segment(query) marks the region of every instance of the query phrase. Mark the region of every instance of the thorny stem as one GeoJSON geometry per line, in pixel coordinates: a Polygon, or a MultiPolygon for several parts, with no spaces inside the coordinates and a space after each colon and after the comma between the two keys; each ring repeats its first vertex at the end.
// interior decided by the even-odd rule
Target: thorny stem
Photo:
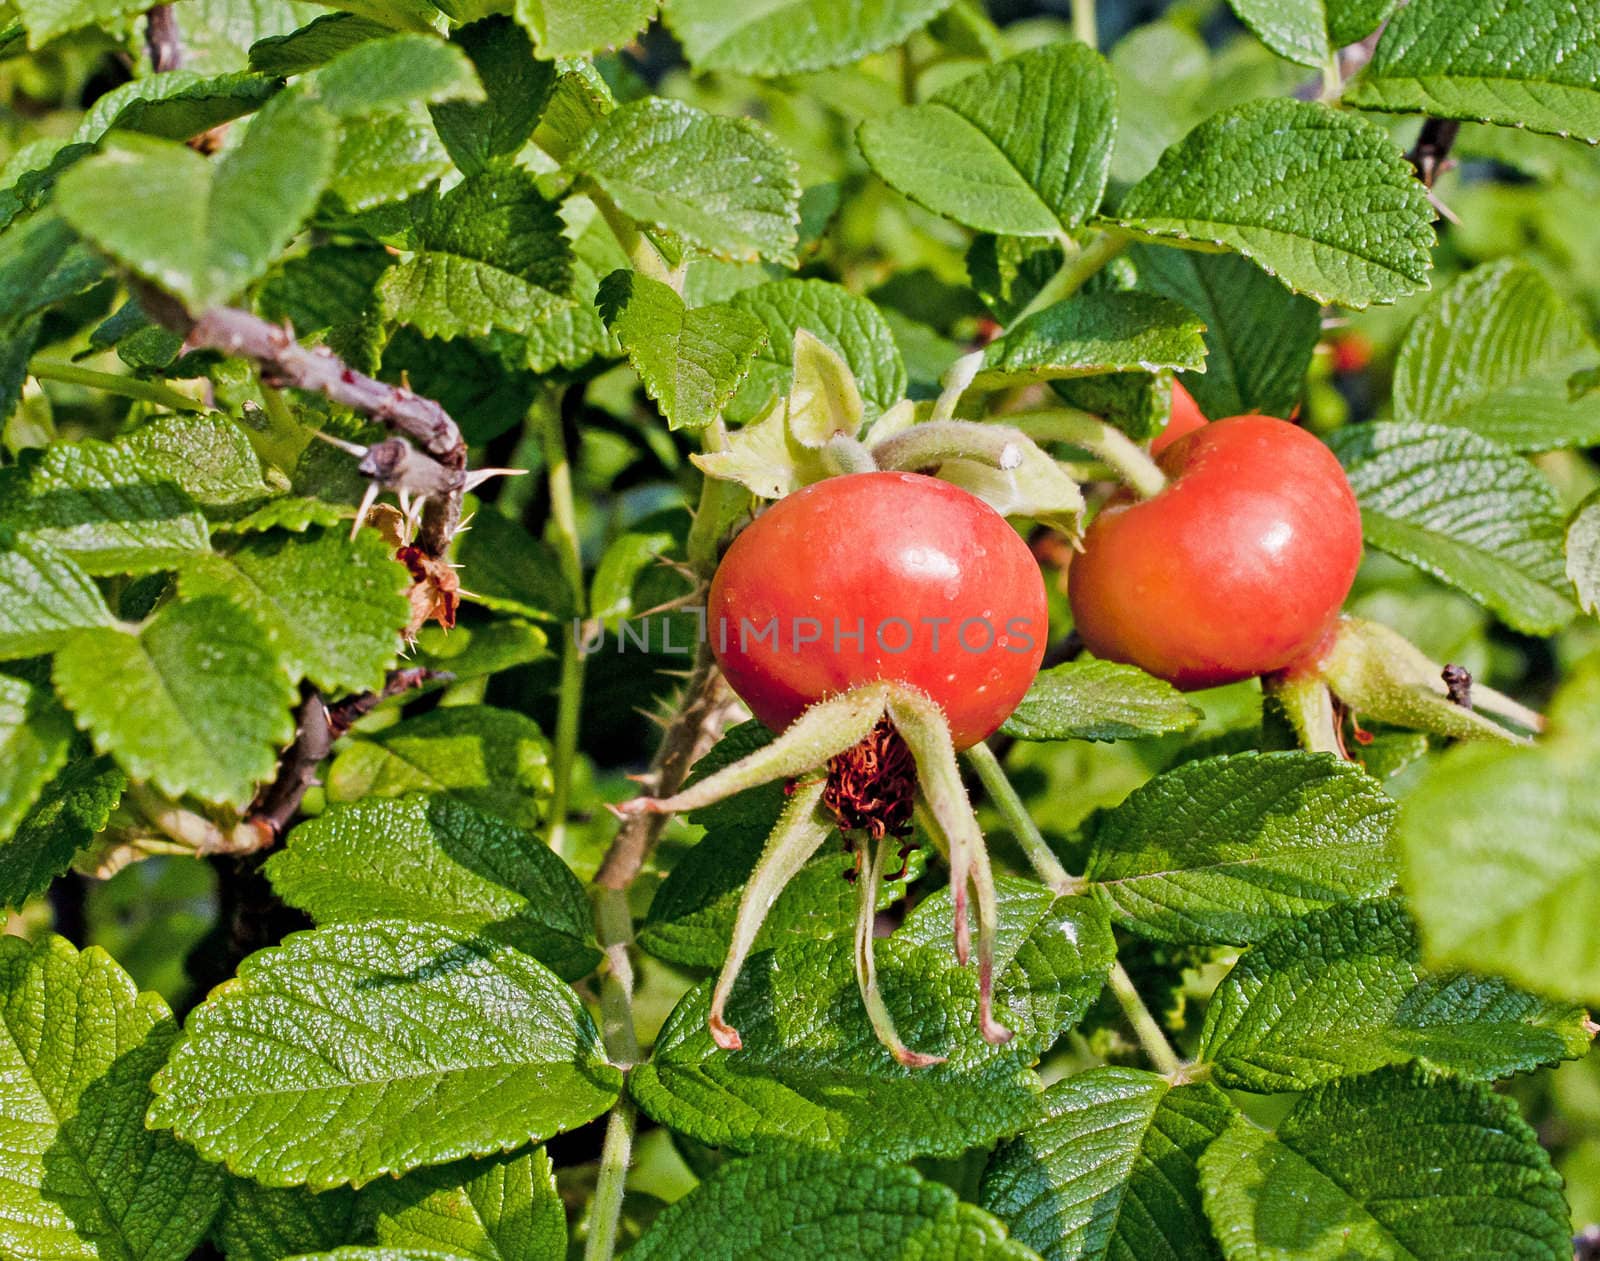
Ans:
{"type": "Polygon", "coordinates": [[[1181,1074],[1184,1065],[1140,996],[1125,968],[1120,961],[1114,961],[1108,977],[1108,984],[1119,1003],[1148,1059],[1158,1072],[1169,1077],[1181,1074]]]}
{"type": "Polygon", "coordinates": [[[204,413],[205,405],[162,384],[85,368],[72,363],[37,356],[28,363],[28,373],[39,380],[52,380],[98,389],[104,392],[160,405],[175,411],[204,413]]]}
{"type": "Polygon", "coordinates": [[[1091,414],[1070,408],[1053,408],[1046,410],[1012,415],[1005,418],[1030,437],[1039,442],[1065,442],[1089,451],[1108,466],[1141,498],[1152,498],[1166,487],[1166,477],[1158,464],[1141,448],[1118,429],[1091,414]]]}
{"type": "MultiPolygon", "coordinates": [[[[581,616],[587,607],[570,466],[563,430],[562,410],[548,394],[536,402],[534,409],[541,425],[550,501],[550,532],[556,544],[558,561],[570,590],[575,611],[581,616]]],[[[547,843],[556,854],[567,860],[567,821],[580,720],[584,675],[584,658],[576,635],[563,636],[561,671],[553,755],[553,785],[548,814],[547,843]]]]}
{"type": "Polygon", "coordinates": [[[1424,123],[1415,146],[1407,156],[1414,167],[1422,183],[1431,190],[1438,175],[1446,163],[1459,131],[1460,123],[1456,120],[1428,118],[1424,123]]]}
{"type": "Polygon", "coordinates": [[[1039,877],[1058,894],[1082,893],[1084,882],[1068,873],[1050,849],[1038,827],[993,752],[985,742],[966,749],[964,756],[977,774],[995,807],[999,810],[1039,877]]]}

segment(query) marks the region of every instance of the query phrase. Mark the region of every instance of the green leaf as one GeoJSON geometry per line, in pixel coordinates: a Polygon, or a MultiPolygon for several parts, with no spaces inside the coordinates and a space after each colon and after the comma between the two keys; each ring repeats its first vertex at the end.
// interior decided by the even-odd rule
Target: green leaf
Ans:
{"type": "Polygon", "coordinates": [[[121,445],[138,459],[144,468],[176,484],[205,510],[217,516],[240,516],[278,493],[278,488],[264,481],[261,462],[242,427],[220,412],[160,416],[139,427],[121,445]]]}
{"type": "Polygon", "coordinates": [[[1389,112],[1422,112],[1438,117],[1485,121],[1600,142],[1600,30],[1586,6],[1547,0],[1508,5],[1504,0],[1419,0],[1403,8],[1388,25],[1370,63],[1345,94],[1348,103],[1389,112]]]}
{"type": "Polygon", "coordinates": [[[461,565],[462,586],[471,592],[471,598],[489,607],[536,619],[564,618],[570,611],[571,595],[552,551],[529,534],[520,523],[511,520],[492,507],[481,505],[475,512],[470,530],[464,532],[457,546],[456,559],[461,565]]]}
{"type": "Polygon", "coordinates": [[[486,334],[495,328],[524,334],[571,302],[564,295],[572,276],[571,250],[555,205],[540,194],[531,175],[517,169],[495,169],[463,181],[435,202],[414,233],[415,254],[386,272],[378,287],[384,317],[410,324],[426,336],[445,338],[486,334]]]}
{"type": "Polygon", "coordinates": [[[450,159],[423,106],[416,104],[342,127],[334,163],[334,173],[327,185],[328,199],[348,212],[357,212],[405,199],[421,191],[450,172],[450,159]]]}
{"type": "MultiPolygon", "coordinates": [[[[1430,961],[1504,975],[1537,990],[1577,1001],[1600,1003],[1600,947],[1586,910],[1591,894],[1600,895],[1600,805],[1592,788],[1600,768],[1594,753],[1592,729],[1563,730],[1559,723],[1543,745],[1527,748],[1463,744],[1430,763],[1403,805],[1399,830],[1405,885],[1430,961]]],[[[1592,715],[1592,698],[1577,681],[1567,691],[1592,715]]]]}
{"type": "Polygon", "coordinates": [[[466,54],[453,45],[421,34],[403,34],[360,42],[315,71],[306,81],[311,95],[327,111],[340,119],[355,120],[394,110],[412,103],[434,105],[449,101],[483,102],[485,93],[466,54]]]}
{"type": "Polygon", "coordinates": [[[1394,9],[1399,0],[1229,0],[1230,7],[1269,49],[1288,60],[1317,69],[1324,67],[1341,47],[1358,42],[1378,27],[1394,9]]]}
{"type": "Polygon", "coordinates": [[[0,1169],[0,1246],[9,1257],[68,1261],[186,1256],[198,1244],[218,1207],[221,1189],[219,1173],[169,1136],[146,1131],[142,1120],[150,1097],[149,1078],[162,1063],[177,1032],[170,1013],[158,995],[138,993],[132,979],[101,949],[78,951],[60,937],[48,935],[36,944],[11,936],[0,939],[0,1019],[6,1035],[0,1045],[0,1118],[7,1135],[0,1169]]]}
{"type": "Polygon", "coordinates": [[[631,617],[635,611],[634,592],[641,576],[654,569],[665,555],[677,549],[680,540],[671,532],[666,530],[630,531],[619,535],[608,544],[595,569],[590,588],[590,616],[614,630],[618,623],[631,617]]]}
{"type": "Polygon", "coordinates": [[[979,1202],[1008,1225],[1017,1240],[1034,1248],[1047,1261],[1105,1261],[1109,1258],[1161,1258],[1165,1261],[1211,1261],[1217,1254],[1202,1212],[1197,1160],[1238,1113],[1222,1092],[1207,1083],[1174,1087],[1161,1077],[1140,1070],[1108,1066],[1081,1073],[1051,1087],[1044,1095],[1046,1120],[999,1147],[984,1175],[979,1202]]]}
{"type": "Polygon", "coordinates": [[[229,1261],[275,1261],[304,1251],[335,1247],[343,1241],[358,1236],[356,1194],[343,1187],[315,1194],[303,1188],[267,1188],[251,1180],[227,1176],[222,1209],[211,1235],[229,1261]]]}
{"type": "Polygon", "coordinates": [[[61,708],[47,684],[0,673],[0,843],[10,838],[57,772],[65,765],[76,733],[69,715],[61,708]]]}
{"type": "Polygon", "coordinates": [[[165,605],[144,627],[83,630],[55,656],[55,687],[102,752],[112,753],[136,780],[150,780],[172,797],[190,792],[206,801],[244,806],[258,783],[272,777],[279,748],[291,740],[295,728],[289,711],[297,693],[280,667],[259,624],[221,597],[207,597],[165,605]]]}
{"type": "Polygon", "coordinates": [[[722,70],[769,76],[841,66],[896,45],[950,6],[950,0],[756,0],[666,0],[663,17],[696,71],[722,70]]]}
{"type": "Polygon", "coordinates": [[[145,5],[137,0],[16,0],[14,7],[27,31],[29,50],[39,49],[58,36],[80,29],[104,25],[115,26],[125,19],[144,10],[145,5]]]}
{"type": "Polygon", "coordinates": [[[415,1172],[397,1182],[380,1183],[368,1193],[370,1205],[376,1210],[376,1233],[379,1243],[390,1247],[440,1250],[467,1261],[542,1261],[565,1256],[567,1243],[566,1217],[549,1157],[541,1147],[507,1157],[461,1162],[415,1172]]]}
{"type": "Polygon", "coordinates": [[[657,403],[670,428],[701,428],[719,415],[749,371],[753,358],[767,340],[767,330],[757,316],[722,303],[689,309],[670,286],[626,269],[613,272],[600,286],[597,301],[604,322],[621,343],[651,398],[657,403]]]}
{"type": "Polygon", "coordinates": [[[1366,1077],[1327,1085],[1303,1097],[1273,1135],[1239,1116],[1200,1159],[1205,1210],[1227,1257],[1241,1261],[1437,1261],[1465,1257],[1564,1259],[1572,1246],[1559,1177],[1512,1101],[1495,1095],[1486,1085],[1431,1078],[1419,1070],[1384,1069],[1366,1077]]]}
{"type": "Polygon", "coordinates": [[[394,28],[371,18],[348,12],[338,11],[324,14],[302,27],[291,32],[258,40],[248,50],[250,69],[267,74],[285,77],[313,70],[361,43],[390,34],[394,28]]]}
{"type": "Polygon", "coordinates": [[[391,546],[374,531],[360,530],[352,541],[342,529],[291,535],[279,533],[246,537],[233,551],[199,556],[183,568],[178,583],[184,600],[214,595],[249,613],[264,629],[274,652],[294,682],[305,676],[321,689],[349,691],[380,689],[387,670],[394,666],[411,609],[405,593],[411,581],[404,567],[394,560],[391,546]]]}
{"type": "Polygon", "coordinates": [[[1098,816],[1087,828],[1090,850],[1086,874],[1119,922],[1145,936],[1164,941],[1245,944],[1269,936],[1294,918],[1348,899],[1376,896],[1390,888],[1396,877],[1388,846],[1396,808],[1377,783],[1354,765],[1323,754],[1288,752],[1209,758],[1186,763],[1136,789],[1122,804],[1098,816]]]}
{"type": "Polygon", "coordinates": [[[1592,363],[1597,352],[1582,316],[1560,297],[1541,273],[1525,263],[1505,261],[1472,270],[1439,296],[1410,327],[1395,367],[1394,404],[1396,420],[1463,427],[1520,452],[1593,444],[1600,440],[1600,394],[1571,399],[1567,382],[1574,372],[1592,363]]]}
{"type": "Polygon", "coordinates": [[[1316,302],[1291,292],[1247,260],[1231,254],[1211,254],[1139,244],[1131,252],[1141,286],[1176,301],[1204,321],[1205,372],[1184,374],[1184,384],[1206,415],[1219,418],[1256,412],[1287,417],[1300,399],[1312,356],[1321,335],[1321,312],[1316,302]]]}
{"type": "Polygon", "coordinates": [[[982,365],[973,383],[980,388],[995,388],[1027,381],[1094,376],[1127,371],[1149,372],[1161,368],[1205,370],[1204,325],[1188,310],[1169,300],[1149,294],[1112,291],[1079,294],[1029,316],[986,347],[982,365]]]}
{"type": "Polygon", "coordinates": [[[698,1261],[756,1255],[775,1261],[810,1261],[817,1257],[870,1257],[877,1261],[1028,1261],[1030,1251],[1006,1239],[1003,1227],[981,1209],[959,1202],[954,1191],[907,1168],[868,1160],[848,1161],[808,1153],[731,1162],[719,1169],[680,1201],[666,1210],[629,1254],[631,1261],[698,1261]]]}
{"type": "MultiPolygon", "coordinates": [[[[1577,593],[1579,605],[1589,614],[1600,616],[1600,495],[1590,495],[1573,515],[1567,529],[1565,544],[1567,574],[1577,593]]],[[[0,574],[5,562],[0,559],[0,574]]],[[[0,633],[0,643],[5,639],[0,633]]]]}
{"type": "Polygon", "coordinates": [[[269,38],[286,35],[326,10],[304,0],[186,0],[188,7],[181,32],[184,68],[208,74],[220,74],[250,69],[249,54],[252,45],[269,38]]]}
{"type": "Polygon", "coordinates": [[[767,330],[767,343],[758,355],[744,383],[727,409],[728,419],[742,424],[763,414],[778,397],[786,397],[793,382],[793,348],[795,332],[802,327],[840,355],[855,378],[870,421],[904,397],[907,383],[905,368],[891,330],[875,305],[835,284],[817,279],[785,279],[742,290],[727,300],[729,306],[757,317],[767,330]]]}
{"type": "Polygon", "coordinates": [[[1228,974],[1208,1005],[1198,1056],[1215,1064],[1214,1080],[1226,1087],[1271,1092],[1307,1089],[1332,1079],[1417,1060],[1439,1070],[1470,1078],[1492,1080],[1583,1055],[1590,1046],[1583,1009],[1547,1002],[1499,980],[1462,973],[1431,973],[1422,969],[1416,931],[1404,908],[1394,900],[1337,905],[1296,923],[1250,950],[1228,974]]]}
{"type": "Polygon", "coordinates": [[[515,0],[516,20],[532,34],[540,57],[548,59],[580,57],[594,52],[618,47],[631,41],[654,17],[659,0],[586,0],[581,5],[558,0],[515,0]]]}
{"type": "Polygon", "coordinates": [[[332,810],[295,828],[285,848],[269,860],[266,871],[280,897],[308,913],[320,924],[359,922],[414,916],[457,932],[507,944],[540,960],[565,979],[575,979],[591,971],[600,958],[593,945],[592,920],[582,887],[565,865],[536,835],[448,798],[415,793],[399,800],[370,799],[332,810]]]}
{"type": "Polygon", "coordinates": [[[356,740],[338,753],[327,775],[329,800],[349,802],[370,796],[393,797],[417,790],[441,793],[528,830],[537,827],[541,805],[553,789],[548,746],[536,723],[518,712],[478,705],[448,705],[370,733],[356,733],[356,740]]]}
{"type": "Polygon", "coordinates": [[[172,70],[125,83],[98,98],[79,123],[72,137],[75,143],[96,143],[112,130],[141,133],[172,140],[185,140],[256,110],[280,91],[281,82],[267,76],[252,74],[205,75],[189,70],[172,70]]]}
{"type": "Polygon", "coordinates": [[[0,321],[16,323],[96,284],[105,274],[105,264],[52,209],[46,209],[29,217],[0,236],[0,321]]]}
{"type": "Polygon", "coordinates": [[[51,780],[8,842],[0,846],[0,905],[15,909],[49,886],[106,825],[127,784],[126,776],[107,759],[81,755],[73,759],[51,780]]]}
{"type": "Polygon", "coordinates": [[[1387,133],[1374,123],[1312,103],[1277,99],[1257,101],[1214,115],[1165,152],[1156,167],[1127,194],[1118,210],[1120,226],[1153,239],[1195,248],[1222,247],[1243,255],[1293,289],[1321,301],[1356,307],[1386,303],[1426,286],[1433,238],[1432,213],[1425,190],[1387,133]]]}
{"type": "MultiPolygon", "coordinates": [[[[1084,896],[1059,897],[1036,882],[1004,876],[997,878],[998,925],[996,930],[994,999],[997,1018],[1021,1036],[1032,1038],[1045,1050],[1062,1033],[1078,1024],[1098,997],[1117,952],[1109,921],[1099,902],[1084,896]]],[[[896,935],[900,941],[954,952],[954,903],[948,887],[920,902],[896,935]]]]}
{"type": "Polygon", "coordinates": [[[437,134],[464,175],[479,174],[495,162],[511,159],[529,139],[556,83],[556,69],[552,62],[536,60],[527,34],[507,17],[497,16],[460,28],[452,39],[469,57],[488,98],[483,104],[456,102],[434,106],[430,111],[437,134]]]}
{"type": "MultiPolygon", "coordinates": [[[[188,495],[126,447],[89,440],[77,443],[51,445],[31,469],[21,494],[9,495],[0,508],[0,527],[16,533],[12,547],[34,549],[40,546],[70,555],[71,560],[91,574],[142,573],[173,567],[209,546],[206,522],[188,495]]],[[[62,598],[81,616],[89,615],[95,603],[82,591],[62,598]]],[[[64,586],[78,586],[64,574],[58,581],[64,586]]],[[[34,552],[41,564],[49,554],[34,552]]]]}
{"type": "Polygon", "coordinates": [[[253,119],[244,140],[213,163],[178,143],[135,135],[115,135],[105,140],[101,153],[72,167],[58,182],[57,201],[65,218],[81,233],[113,257],[199,311],[226,300],[263,273],[311,211],[332,169],[335,136],[330,118],[313,102],[294,93],[277,96],[253,119]]]}
{"type": "Polygon", "coordinates": [[[460,624],[448,631],[436,625],[424,626],[418,635],[417,664],[450,672],[458,682],[477,678],[550,657],[548,638],[538,626],[513,618],[502,618],[474,624],[460,624]]]}
{"type": "Polygon", "coordinates": [[[0,659],[26,657],[54,651],[80,629],[111,625],[114,620],[93,580],[69,557],[42,542],[10,541],[0,532],[0,659]]]}
{"type": "Polygon", "coordinates": [[[665,229],[718,256],[753,261],[760,257],[794,267],[800,193],[795,162],[766,129],[750,119],[713,116],[682,102],[652,97],[621,106],[599,123],[567,165],[590,179],[627,215],[642,224],[665,229]]]}
{"type": "Polygon", "coordinates": [[[1532,634],[1548,634],[1564,625],[1574,614],[1563,559],[1564,518],[1553,489],[1530,463],[1495,443],[1462,429],[1430,424],[1376,423],[1343,428],[1329,442],[1345,467],[1360,504],[1366,542],[1415,565],[1468,594],[1514,628],[1532,634]]]}
{"type": "Polygon", "coordinates": [[[1166,734],[1189,729],[1204,716],[1173,687],[1133,666],[1095,660],[1079,660],[1041,671],[1018,707],[1002,727],[1002,733],[1025,741],[1070,740],[1110,741],[1166,734]]]}
{"type": "Polygon", "coordinates": [[[928,209],[980,231],[1023,236],[1054,236],[1076,227],[1098,208],[1106,183],[1115,129],[1115,89],[1109,67],[1092,49],[1073,41],[1039,47],[982,69],[935,93],[928,101],[866,120],[858,131],[858,143],[869,164],[888,184],[928,209]]]}
{"type": "Polygon", "coordinates": [[[243,962],[235,979],[190,1014],[183,1039],[156,1080],[149,1124],[173,1130],[207,1157],[270,1186],[362,1184],[384,1174],[512,1148],[582,1124],[609,1108],[621,1086],[621,1075],[605,1061],[598,1033],[574,995],[542,965],[509,947],[416,922],[378,921],[301,932],[243,962]],[[259,1141],[269,1126],[273,1143],[259,1141]]]}
{"type": "Polygon", "coordinates": [[[703,1143],[744,1151],[771,1147],[804,1148],[898,1159],[920,1154],[951,1155],[1027,1126],[1038,1113],[1038,1082],[1028,1067],[1038,1045],[1024,1036],[998,1048],[985,1043],[978,1032],[976,970],[959,967],[949,952],[897,942],[893,937],[877,942],[878,976],[897,1028],[909,1047],[949,1059],[931,1068],[907,1069],[895,1063],[873,1033],[854,978],[852,942],[844,938],[798,943],[750,957],[728,1003],[728,1020],[742,1034],[742,1051],[719,1051],[706,1028],[712,983],[701,983],[680,1001],[660,1033],[652,1059],[631,1071],[629,1089],[646,1115],[703,1143]]]}

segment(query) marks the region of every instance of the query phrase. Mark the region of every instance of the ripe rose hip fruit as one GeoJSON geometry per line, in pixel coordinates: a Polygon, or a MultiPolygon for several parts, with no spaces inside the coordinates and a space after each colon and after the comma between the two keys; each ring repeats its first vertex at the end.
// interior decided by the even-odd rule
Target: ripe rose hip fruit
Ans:
{"type": "Polygon", "coordinates": [[[1158,456],[1168,447],[1183,437],[1205,425],[1207,421],[1195,400],[1181,383],[1175,381],[1172,389],[1169,421],[1161,433],[1151,440],[1150,451],[1153,456],[1158,456]]]}
{"type": "Polygon", "coordinates": [[[1088,648],[1102,658],[1131,663],[1186,690],[1214,686],[1289,667],[1322,648],[1355,576],[1362,549],[1361,520],[1354,495],[1338,460],[1319,440],[1288,422],[1260,415],[1214,421],[1169,446],[1157,460],[1170,479],[1164,491],[1142,502],[1120,492],[1093,521],[1069,573],[1069,599],[1078,630],[1088,648]]]}
{"type": "Polygon", "coordinates": [[[714,653],[731,687],[766,726],[782,731],[812,703],[868,682],[888,680],[916,687],[944,709],[957,749],[970,747],[992,734],[1015,708],[1036,675],[1047,639],[1047,609],[1042,577],[1028,546],[999,513],[969,492],[931,477],[903,472],[868,472],[835,477],[813,484],[777,502],[736,537],[712,580],[707,625],[714,653]]]}

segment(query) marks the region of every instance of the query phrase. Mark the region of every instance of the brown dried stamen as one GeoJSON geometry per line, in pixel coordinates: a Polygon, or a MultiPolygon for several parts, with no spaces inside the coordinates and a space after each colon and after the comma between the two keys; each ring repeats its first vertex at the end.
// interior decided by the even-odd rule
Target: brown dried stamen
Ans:
{"type": "Polygon", "coordinates": [[[822,803],[845,834],[862,833],[876,842],[886,836],[909,836],[917,781],[915,762],[908,747],[886,716],[857,744],[830,759],[822,803]]]}

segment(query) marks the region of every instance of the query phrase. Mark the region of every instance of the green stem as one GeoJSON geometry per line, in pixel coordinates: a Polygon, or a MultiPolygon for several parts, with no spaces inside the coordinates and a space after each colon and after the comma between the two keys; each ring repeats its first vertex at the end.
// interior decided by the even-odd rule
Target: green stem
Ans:
{"type": "Polygon", "coordinates": [[[1077,40],[1092,49],[1098,49],[1098,39],[1096,5],[1095,0],[1072,0],[1071,12],[1074,35],[1077,40]]]}
{"type": "Polygon", "coordinates": [[[1039,442],[1065,442],[1088,451],[1107,465],[1142,498],[1152,498],[1166,487],[1166,476],[1150,455],[1119,430],[1091,414],[1070,408],[1054,408],[1035,412],[1011,415],[1005,418],[1030,437],[1039,442]]]}
{"type": "Polygon", "coordinates": [[[191,412],[205,412],[203,404],[162,384],[85,368],[73,363],[36,356],[28,365],[29,374],[41,380],[54,380],[101,390],[105,392],[160,405],[176,411],[191,412]]]}
{"type": "MultiPolygon", "coordinates": [[[[572,594],[574,610],[580,617],[587,609],[570,466],[562,429],[561,411],[557,396],[548,392],[533,405],[541,425],[551,506],[549,532],[555,542],[559,566],[572,594]]],[[[563,637],[562,661],[553,757],[553,786],[549,808],[547,839],[552,851],[568,859],[567,822],[583,692],[584,660],[575,633],[563,637]]]]}
{"type": "Polygon", "coordinates": [[[633,268],[641,274],[677,288],[681,287],[682,278],[670,268],[654,245],[631,218],[623,212],[609,196],[591,182],[586,181],[583,190],[595,207],[628,257],[633,268]]]}
{"type": "Polygon", "coordinates": [[[609,1116],[594,1194],[590,1207],[584,1255],[585,1261],[611,1261],[616,1252],[626,1180],[636,1124],[636,1112],[631,1100],[624,1094],[613,1108],[609,1116]]]}
{"type": "MultiPolygon", "coordinates": [[[[630,950],[633,940],[632,916],[626,888],[595,887],[595,919],[597,938],[607,960],[600,979],[601,1029],[608,1056],[625,1071],[642,1060],[632,1013],[634,978],[630,950]]],[[[590,1205],[584,1261],[610,1261],[615,1254],[637,1114],[625,1090],[614,1106],[609,1117],[595,1189],[590,1205]]]]}
{"type": "Polygon", "coordinates": [[[1330,54],[1322,69],[1323,84],[1322,99],[1328,102],[1337,101],[1344,91],[1339,52],[1336,48],[1330,54]]]}
{"type": "MultiPolygon", "coordinates": [[[[689,565],[701,578],[709,580],[719,561],[719,546],[725,529],[742,503],[747,492],[738,483],[704,474],[699,499],[686,539],[686,555],[689,565]]],[[[702,449],[709,453],[727,449],[726,427],[719,417],[701,433],[702,449]]]]}
{"type": "Polygon", "coordinates": [[[1115,961],[1112,966],[1108,979],[1109,986],[1120,1004],[1146,1055],[1155,1069],[1163,1075],[1172,1076],[1183,1073],[1183,1064],[1159,1025],[1138,993],[1121,961],[1115,961]]]}
{"type": "Polygon", "coordinates": [[[1051,850],[994,753],[985,742],[966,749],[964,757],[977,774],[992,802],[1002,815],[1040,878],[1059,894],[1082,893],[1084,882],[1068,873],[1051,850]]]}

